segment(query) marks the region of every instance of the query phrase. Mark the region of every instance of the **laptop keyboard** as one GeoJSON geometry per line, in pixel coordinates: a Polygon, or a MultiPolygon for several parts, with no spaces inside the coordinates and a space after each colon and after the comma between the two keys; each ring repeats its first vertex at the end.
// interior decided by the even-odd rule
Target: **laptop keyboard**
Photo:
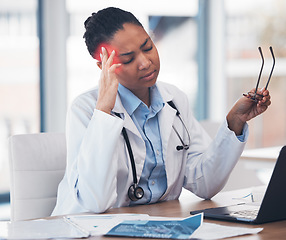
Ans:
{"type": "Polygon", "coordinates": [[[243,210],[230,213],[230,215],[237,218],[241,218],[254,219],[257,217],[259,209],[253,209],[251,210],[243,210]]]}

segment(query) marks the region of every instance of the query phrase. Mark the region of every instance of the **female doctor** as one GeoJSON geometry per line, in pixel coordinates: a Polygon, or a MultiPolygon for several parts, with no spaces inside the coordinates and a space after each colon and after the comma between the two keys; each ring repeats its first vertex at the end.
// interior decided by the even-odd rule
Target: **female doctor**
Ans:
{"type": "Polygon", "coordinates": [[[56,206],[53,215],[89,212],[102,213],[110,208],[140,204],[146,204],[162,201],[178,199],[183,187],[204,199],[209,199],[222,189],[244,148],[248,133],[247,121],[264,112],[270,104],[270,96],[267,90],[261,89],[259,93],[263,96],[255,102],[248,97],[241,97],[231,109],[213,141],[210,138],[197,121],[190,110],[186,95],[176,87],[162,82],[157,82],[160,66],[160,61],[156,47],[138,20],[130,13],[117,8],[107,8],[91,15],[85,22],[86,31],[84,36],[87,47],[91,56],[97,60],[97,65],[102,69],[99,86],[84,93],[75,99],[67,115],[67,165],[65,175],[59,186],[56,206]]]}

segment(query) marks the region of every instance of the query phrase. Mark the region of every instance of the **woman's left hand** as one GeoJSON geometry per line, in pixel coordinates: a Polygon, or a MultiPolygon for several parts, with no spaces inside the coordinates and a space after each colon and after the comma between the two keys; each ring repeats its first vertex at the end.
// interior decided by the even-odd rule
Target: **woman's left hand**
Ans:
{"type": "Polygon", "coordinates": [[[254,94],[255,89],[253,89],[247,94],[246,94],[238,100],[230,111],[227,116],[228,127],[238,135],[241,135],[243,128],[244,124],[251,119],[261,114],[266,111],[268,107],[271,103],[270,98],[269,91],[264,89],[257,90],[256,101],[255,101],[251,98],[255,95],[254,94]]]}

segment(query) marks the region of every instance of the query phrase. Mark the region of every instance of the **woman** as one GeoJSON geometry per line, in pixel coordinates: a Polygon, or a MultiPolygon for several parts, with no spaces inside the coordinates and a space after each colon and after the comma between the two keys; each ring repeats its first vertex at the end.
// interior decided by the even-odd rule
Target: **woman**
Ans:
{"type": "Polygon", "coordinates": [[[67,166],[65,175],[59,186],[57,202],[53,215],[92,211],[99,214],[110,208],[177,199],[183,187],[189,190],[204,199],[209,199],[222,189],[243,150],[248,133],[248,126],[246,122],[265,111],[270,104],[270,98],[268,90],[259,90],[263,97],[256,103],[248,97],[241,97],[228,114],[213,142],[190,112],[187,96],[174,86],[157,81],[160,68],[160,62],[156,47],[138,20],[130,13],[117,8],[107,8],[93,14],[85,22],[86,31],[84,36],[89,53],[97,60],[97,65],[102,69],[99,86],[79,96],[73,103],[67,117],[67,166]],[[134,165],[132,170],[132,155],[131,150],[134,155],[134,165]],[[128,139],[121,133],[125,131],[128,139]]]}

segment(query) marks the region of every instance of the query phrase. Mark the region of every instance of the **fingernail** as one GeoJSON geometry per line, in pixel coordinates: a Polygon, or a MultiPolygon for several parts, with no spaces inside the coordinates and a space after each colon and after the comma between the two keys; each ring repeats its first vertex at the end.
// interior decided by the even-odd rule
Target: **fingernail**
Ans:
{"type": "Polygon", "coordinates": [[[102,52],[104,51],[104,47],[101,48],[102,52]]]}
{"type": "Polygon", "coordinates": [[[100,53],[100,57],[102,60],[102,53],[100,53]]]}

